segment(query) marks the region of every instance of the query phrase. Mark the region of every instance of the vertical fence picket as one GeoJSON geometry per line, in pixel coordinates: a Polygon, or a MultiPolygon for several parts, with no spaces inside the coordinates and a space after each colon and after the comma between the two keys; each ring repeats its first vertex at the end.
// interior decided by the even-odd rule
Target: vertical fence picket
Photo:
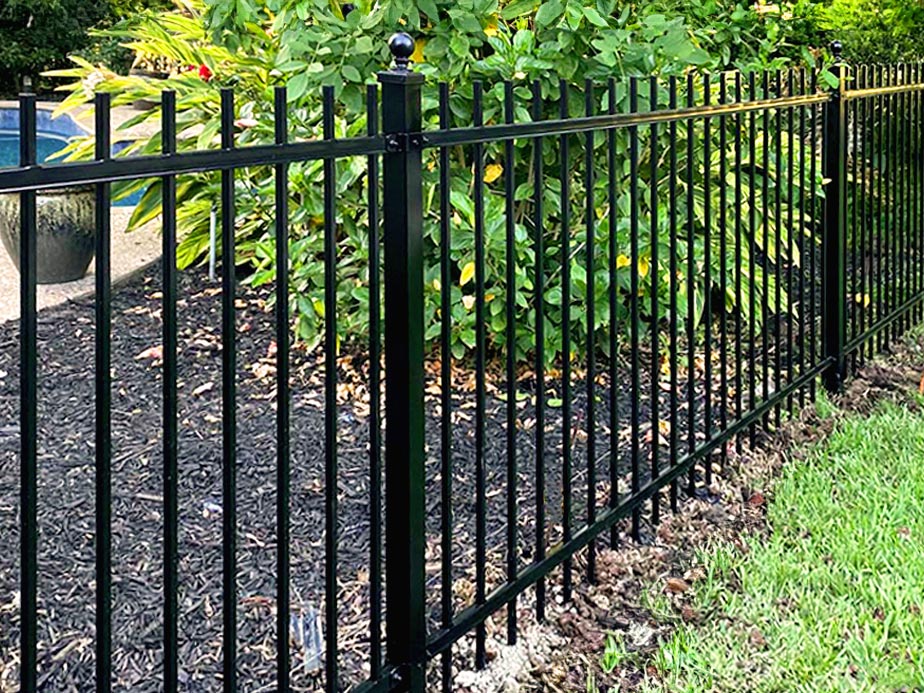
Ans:
{"type": "MultiPolygon", "coordinates": [[[[609,425],[610,429],[609,452],[609,508],[612,512],[619,504],[619,390],[617,385],[620,381],[618,352],[619,346],[618,327],[619,305],[619,288],[617,282],[619,247],[618,231],[619,219],[617,180],[617,134],[615,129],[608,129],[607,134],[607,199],[609,211],[608,228],[608,270],[609,332],[608,336],[609,366],[609,425]]],[[[609,78],[607,90],[607,113],[614,116],[617,112],[617,84],[615,79],[609,78]]],[[[615,548],[618,544],[618,528],[614,525],[610,532],[610,547],[615,548]]]]}
{"type": "MultiPolygon", "coordinates": [[[[695,280],[697,272],[695,257],[695,240],[696,232],[694,207],[695,175],[695,124],[693,118],[686,118],[686,198],[685,202],[686,258],[686,286],[687,304],[686,327],[687,367],[687,455],[693,457],[696,447],[696,400],[695,307],[695,280]]],[[[686,82],[686,107],[691,110],[695,105],[695,74],[689,71],[686,82]]],[[[695,492],[695,467],[691,465],[687,478],[687,492],[691,497],[695,492]]]]}
{"type": "MultiPolygon", "coordinates": [[[[112,414],[111,321],[111,198],[111,183],[104,182],[96,184],[95,199],[96,257],[95,280],[96,293],[95,302],[96,323],[95,338],[95,409],[96,539],[96,688],[100,693],[108,693],[111,689],[112,649],[112,496],[111,470],[112,450],[111,419],[112,414]]],[[[110,94],[98,93],[95,97],[95,157],[97,161],[105,161],[111,157],[110,111],[110,94]]]]}
{"type": "MultiPolygon", "coordinates": [[[[766,404],[770,400],[771,374],[770,329],[770,289],[771,263],[770,248],[771,206],[770,189],[771,109],[762,110],[761,163],[761,186],[760,190],[761,208],[761,237],[762,242],[760,250],[761,266],[761,304],[760,313],[761,343],[760,356],[761,366],[760,371],[762,395],[762,402],[766,404]]],[[[771,98],[770,87],[770,72],[762,72],[761,95],[766,101],[771,98]]],[[[770,420],[770,412],[766,411],[762,419],[763,426],[767,430],[770,420]]]]}
{"type": "MultiPolygon", "coordinates": [[[[452,296],[452,265],[450,252],[442,252],[440,256],[441,310],[440,350],[441,384],[441,426],[441,619],[442,627],[449,628],[453,623],[453,482],[452,425],[452,296]]],[[[450,184],[450,153],[448,147],[442,147],[439,152],[440,219],[440,246],[447,250],[452,244],[450,184]]],[[[439,125],[442,130],[449,130],[451,125],[449,84],[441,82],[439,86],[439,125]]],[[[450,693],[452,684],[452,652],[450,648],[442,655],[442,688],[445,693],[450,693]]]]}
{"type": "Polygon", "coordinates": [[[924,199],[921,189],[924,179],[921,174],[921,166],[924,161],[924,154],[921,150],[922,141],[921,130],[924,125],[921,118],[921,107],[924,100],[921,96],[921,63],[914,63],[912,75],[912,82],[916,88],[912,100],[911,116],[912,120],[911,129],[913,136],[913,149],[912,156],[914,195],[912,206],[913,231],[915,239],[915,251],[914,290],[917,303],[914,310],[914,319],[916,323],[920,321],[924,312],[921,307],[920,296],[924,288],[924,224],[924,210],[922,206],[924,199]]]}
{"type": "MultiPolygon", "coordinates": [[[[20,237],[19,258],[20,280],[20,450],[20,598],[21,622],[20,645],[20,686],[22,693],[36,693],[38,686],[37,633],[38,625],[37,591],[38,575],[38,532],[37,509],[38,496],[37,455],[37,388],[38,372],[37,349],[37,215],[36,191],[31,190],[20,193],[20,237]]],[[[33,94],[23,94],[19,101],[19,123],[20,167],[34,166],[37,161],[37,130],[36,99],[33,94]]]]}
{"type": "MultiPolygon", "coordinates": [[[[179,573],[178,430],[178,403],[177,388],[178,366],[177,323],[177,267],[176,258],[177,236],[176,195],[177,187],[176,175],[166,175],[163,180],[162,254],[163,314],[162,334],[163,344],[163,410],[164,432],[163,463],[164,509],[164,693],[176,693],[179,683],[178,607],[179,573]]],[[[161,133],[163,154],[169,156],[176,154],[176,92],[166,90],[162,95],[161,133]]]]}
{"type": "MultiPolygon", "coordinates": [[[[911,223],[911,218],[909,214],[910,181],[910,170],[909,157],[911,149],[908,127],[910,94],[905,90],[900,95],[901,131],[902,146],[900,150],[902,168],[900,176],[901,180],[902,242],[903,247],[902,256],[901,302],[903,313],[901,323],[901,327],[903,334],[910,326],[910,311],[906,310],[907,302],[911,297],[910,286],[910,263],[912,246],[909,231],[911,223]]],[[[901,84],[907,89],[909,82],[908,66],[904,63],[901,68],[901,84]]]]}
{"type": "MultiPolygon", "coordinates": [[[[727,285],[727,259],[728,241],[727,214],[727,192],[728,184],[727,175],[728,119],[723,114],[719,119],[719,160],[718,183],[719,192],[718,199],[719,209],[718,222],[719,244],[719,285],[718,292],[721,299],[719,305],[719,429],[725,431],[728,424],[727,406],[728,400],[728,362],[727,285]]],[[[725,105],[728,100],[728,74],[724,72],[720,75],[719,94],[719,105],[725,105]]],[[[727,444],[722,444],[719,461],[721,468],[725,469],[727,444]]]]}
{"type": "MultiPolygon", "coordinates": [[[[658,192],[659,162],[659,129],[657,124],[653,123],[650,129],[649,158],[649,228],[650,258],[649,263],[650,293],[650,328],[651,352],[649,368],[651,445],[650,470],[651,478],[656,479],[660,473],[659,449],[660,445],[660,386],[659,311],[659,282],[660,278],[659,255],[658,192]]],[[[658,110],[659,96],[659,82],[657,76],[650,76],[649,81],[649,109],[652,113],[658,110]]],[[[660,501],[659,494],[653,494],[651,500],[651,518],[653,525],[660,522],[660,501]]]]}
{"type": "MultiPolygon", "coordinates": [[[[487,365],[485,293],[486,273],[485,228],[485,204],[484,197],[485,177],[484,144],[476,143],[474,147],[474,179],[473,184],[474,210],[475,292],[475,393],[476,397],[475,418],[475,484],[476,506],[475,529],[475,604],[479,605],[484,603],[487,593],[486,579],[487,547],[486,517],[487,513],[486,464],[486,369],[487,365]]],[[[479,670],[487,665],[486,644],[486,629],[483,622],[476,627],[475,665],[479,670]]],[[[473,126],[478,127],[483,126],[483,87],[481,82],[475,82],[473,94],[473,126]]]]}
{"type": "MultiPolygon", "coordinates": [[[[798,367],[800,376],[805,372],[806,362],[806,319],[811,296],[806,293],[806,264],[809,260],[809,256],[814,253],[814,247],[807,242],[806,217],[806,207],[809,199],[806,193],[806,174],[808,150],[806,135],[807,109],[803,106],[799,111],[799,141],[800,145],[799,168],[799,250],[800,254],[799,275],[799,321],[798,325],[799,337],[798,367]]],[[[803,67],[799,73],[799,89],[802,96],[807,93],[806,71],[803,67]]],[[[799,406],[804,408],[806,389],[804,385],[799,390],[799,406]]],[[[813,161],[816,153],[811,151],[813,161]]],[[[808,291],[811,292],[811,284],[808,291]]]]}
{"type": "MultiPolygon", "coordinates": [[[[757,113],[753,109],[748,116],[748,181],[748,264],[749,268],[748,297],[748,408],[755,409],[757,400],[757,334],[756,329],[757,317],[757,208],[758,204],[757,189],[757,113]]],[[[748,75],[748,97],[750,101],[757,100],[756,74],[751,71],[748,75]]],[[[752,448],[756,441],[756,424],[751,424],[750,429],[750,443],[752,448]]]]}
{"type": "MultiPolygon", "coordinates": [[[[850,174],[851,182],[848,201],[850,214],[850,233],[848,269],[849,274],[848,279],[850,285],[848,293],[848,302],[850,315],[848,327],[848,337],[852,340],[857,336],[860,323],[862,319],[862,287],[859,282],[862,275],[862,219],[860,212],[863,196],[860,181],[861,170],[859,165],[860,155],[860,122],[858,117],[860,102],[855,101],[847,105],[847,110],[850,115],[851,126],[848,130],[848,138],[852,137],[850,161],[851,170],[850,174]]],[[[851,85],[856,87],[857,77],[856,69],[851,69],[851,85]]],[[[859,359],[852,362],[858,365],[859,359]]]]}
{"type": "MultiPolygon", "coordinates": [[[[791,417],[794,412],[794,404],[793,385],[795,377],[794,339],[795,329],[794,319],[795,313],[793,308],[795,283],[794,276],[797,265],[795,261],[795,240],[796,232],[794,207],[796,203],[794,194],[795,172],[795,109],[789,108],[787,112],[786,203],[787,211],[787,263],[786,267],[787,295],[785,314],[787,389],[791,391],[787,398],[787,412],[791,417]]],[[[787,74],[787,95],[792,96],[796,94],[795,70],[790,69],[787,74]]],[[[802,144],[800,139],[800,149],[802,144]]]]}
{"type": "MultiPolygon", "coordinates": [[[[742,130],[744,126],[744,116],[739,110],[734,119],[734,197],[736,210],[734,226],[735,249],[734,254],[735,271],[734,275],[735,295],[735,333],[734,357],[735,367],[734,382],[736,419],[741,420],[744,414],[743,403],[743,389],[744,385],[743,374],[745,367],[743,358],[742,343],[744,338],[743,327],[743,237],[742,233],[744,208],[744,201],[742,187],[742,130]]],[[[735,74],[734,91],[735,103],[740,104],[742,100],[742,74],[738,70],[735,74]]],[[[737,451],[741,453],[743,437],[740,433],[737,437],[737,451]]]]}
{"type": "MultiPolygon", "coordinates": [[[[775,155],[773,168],[774,190],[774,249],[773,253],[774,303],[773,309],[774,337],[774,385],[773,390],[774,394],[780,392],[782,388],[782,273],[782,236],[783,230],[782,197],[783,170],[782,149],[782,109],[776,108],[774,115],[773,146],[775,155]]],[[[782,70],[777,69],[774,74],[774,93],[777,99],[783,96],[782,70]]],[[[774,408],[775,428],[779,429],[781,422],[781,404],[779,400],[774,408]]]]}
{"type": "MultiPolygon", "coordinates": [[[[324,342],[325,438],[325,619],[327,624],[325,654],[326,692],[333,693],[339,691],[338,631],[339,616],[338,562],[339,536],[338,520],[339,508],[338,411],[338,364],[339,338],[337,328],[337,255],[336,182],[337,168],[335,159],[327,157],[324,161],[323,174],[324,245],[324,342]]],[[[334,88],[326,85],[322,95],[322,126],[324,139],[329,141],[335,138],[334,88]]]]}
{"type": "MultiPolygon", "coordinates": [[[[545,463],[545,394],[545,297],[544,188],[544,150],[542,137],[536,137],[533,144],[533,155],[534,251],[535,264],[534,273],[535,318],[536,422],[535,492],[536,498],[535,533],[535,562],[540,563],[546,558],[546,515],[545,502],[546,486],[545,463]]],[[[532,117],[534,122],[541,122],[543,115],[543,105],[541,83],[536,79],[532,84],[532,117]]],[[[546,582],[541,576],[536,584],[536,619],[541,622],[545,619],[546,582]]]]}
{"type": "MultiPolygon", "coordinates": [[[[516,177],[515,141],[509,138],[505,143],[504,154],[505,239],[506,279],[505,309],[506,313],[506,441],[507,469],[506,508],[507,512],[506,563],[508,584],[514,582],[518,571],[517,549],[518,537],[518,501],[517,411],[516,368],[517,336],[516,323],[517,271],[515,207],[516,177]]],[[[514,84],[508,80],[504,85],[504,123],[513,124],[515,115],[514,84]]],[[[507,643],[514,646],[517,639],[517,599],[507,605],[507,643]]]]}
{"type": "MultiPolygon", "coordinates": [[[[596,518],[596,395],[595,390],[596,368],[596,320],[595,301],[596,297],[595,250],[595,235],[596,231],[595,214],[594,132],[590,129],[585,136],[584,180],[585,200],[585,284],[586,337],[585,348],[587,355],[586,385],[587,413],[585,430],[587,437],[587,526],[592,525],[596,518]]],[[[596,566],[596,547],[593,541],[587,549],[587,578],[591,583],[595,580],[596,566]]],[[[594,83],[588,79],[585,83],[585,115],[590,118],[594,113],[594,83]]]]}
{"type": "MultiPolygon", "coordinates": [[[[712,149],[712,119],[707,115],[703,120],[703,316],[703,424],[705,439],[709,443],[713,436],[713,389],[712,385],[713,371],[713,352],[712,295],[713,291],[712,270],[712,237],[713,231],[712,208],[712,173],[711,169],[712,149]]],[[[712,105],[712,82],[710,73],[704,73],[703,78],[703,107],[707,108],[712,105]]],[[[704,479],[707,489],[712,483],[712,452],[703,456],[704,479]]]]}
{"type": "MultiPolygon", "coordinates": [[[[562,445],[562,518],[563,540],[566,544],[572,538],[572,397],[571,288],[571,207],[570,136],[566,133],[559,137],[561,201],[560,217],[561,221],[561,326],[562,332],[561,357],[562,445]]],[[[569,87],[566,80],[560,79],[559,84],[559,117],[563,120],[569,118],[569,87]]],[[[568,560],[563,564],[562,586],[564,601],[570,601],[572,584],[572,562],[568,560]]]]}
{"type": "MultiPolygon", "coordinates": [[[[630,399],[631,433],[631,492],[636,495],[641,487],[640,471],[640,401],[641,397],[639,351],[640,330],[639,299],[639,175],[639,135],[637,126],[633,125],[629,127],[630,206],[630,295],[631,389],[630,399]]],[[[631,76],[629,84],[629,111],[632,115],[638,112],[638,78],[631,76]]],[[[639,509],[634,509],[632,517],[632,536],[637,542],[640,538],[641,513],[639,509]]]]}
{"type": "MultiPolygon", "coordinates": [[[[276,330],[276,467],[277,499],[276,514],[277,552],[277,612],[276,616],[277,680],[278,690],[289,690],[291,659],[289,640],[290,622],[290,464],[290,416],[291,400],[290,389],[289,246],[288,227],[289,193],[288,183],[289,167],[285,164],[278,164],[274,171],[276,282],[275,326],[276,330]]],[[[285,145],[288,140],[288,103],[286,87],[280,86],[274,90],[274,140],[277,145],[285,145]]]]}
{"type": "MultiPolygon", "coordinates": [[[[234,693],[237,689],[237,588],[236,583],[237,573],[236,538],[237,526],[236,493],[237,438],[236,415],[236,282],[234,169],[226,168],[221,171],[222,321],[222,418],[223,452],[222,475],[223,615],[223,688],[226,693],[234,693]]],[[[234,145],[234,91],[226,87],[221,92],[221,144],[223,150],[230,151],[234,145]]]]}
{"type": "MultiPolygon", "coordinates": [[[[680,453],[679,444],[678,364],[680,357],[678,328],[680,320],[678,295],[679,291],[678,206],[678,128],[676,120],[672,120],[668,127],[670,144],[668,181],[669,191],[669,289],[670,293],[669,320],[669,382],[670,386],[669,417],[670,428],[669,439],[669,465],[672,470],[676,467],[680,453]]],[[[676,75],[670,75],[668,84],[669,98],[668,108],[675,111],[678,106],[678,84],[676,75]]],[[[678,483],[675,478],[670,484],[670,504],[672,512],[677,512],[679,503],[678,483]]]]}
{"type": "MultiPolygon", "coordinates": [[[[867,277],[872,277],[870,265],[872,258],[869,249],[873,235],[868,233],[870,214],[870,204],[869,197],[871,188],[869,174],[871,163],[869,155],[869,124],[868,99],[863,99],[858,102],[854,123],[854,128],[860,135],[858,139],[860,149],[854,153],[860,161],[859,188],[860,246],[861,252],[859,272],[860,272],[860,315],[858,329],[860,335],[865,334],[868,316],[868,306],[873,289],[867,285],[867,277]]],[[[859,69],[857,88],[862,89],[867,88],[869,71],[867,65],[859,69]]],[[[860,347],[861,363],[867,356],[872,357],[872,342],[868,340],[860,347]]]]}

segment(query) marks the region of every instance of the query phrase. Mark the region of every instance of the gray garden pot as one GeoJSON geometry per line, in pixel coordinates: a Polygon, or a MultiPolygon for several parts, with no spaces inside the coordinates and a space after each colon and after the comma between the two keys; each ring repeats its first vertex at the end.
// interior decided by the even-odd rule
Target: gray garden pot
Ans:
{"type": "MultiPolygon", "coordinates": [[[[85,276],[95,251],[95,193],[92,186],[85,186],[42,191],[37,194],[37,280],[39,284],[53,284],[78,280],[85,276]]],[[[16,194],[0,195],[0,239],[18,269],[20,269],[20,196],[16,194]]]]}

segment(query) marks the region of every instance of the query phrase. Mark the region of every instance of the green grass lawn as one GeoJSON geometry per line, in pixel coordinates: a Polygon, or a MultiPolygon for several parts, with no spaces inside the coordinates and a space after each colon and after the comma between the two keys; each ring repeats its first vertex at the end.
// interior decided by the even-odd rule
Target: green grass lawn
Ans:
{"type": "MultiPolygon", "coordinates": [[[[886,404],[869,418],[853,417],[840,421],[835,432],[804,460],[790,463],[777,483],[768,512],[771,536],[750,539],[747,553],[730,546],[711,547],[699,556],[707,576],[693,584],[692,604],[699,625],[679,622],[676,632],[653,654],[635,664],[652,668],[643,690],[700,693],[707,691],[799,692],[856,691],[924,691],[924,414],[886,404]]],[[[604,660],[605,669],[617,664],[627,656],[617,640],[610,640],[604,660]]],[[[678,618],[664,596],[657,596],[651,605],[658,616],[678,618]]]]}

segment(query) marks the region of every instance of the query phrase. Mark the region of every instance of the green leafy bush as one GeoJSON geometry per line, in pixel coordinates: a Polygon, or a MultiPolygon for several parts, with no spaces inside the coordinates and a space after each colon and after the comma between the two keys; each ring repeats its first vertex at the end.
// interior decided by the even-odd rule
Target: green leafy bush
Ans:
{"type": "Polygon", "coordinates": [[[891,63],[921,60],[924,56],[924,5],[918,0],[832,0],[825,10],[821,24],[830,34],[843,42],[847,59],[853,63],[891,63]]]}
{"type": "MultiPolygon", "coordinates": [[[[165,84],[120,75],[85,61],[56,75],[73,79],[63,111],[85,104],[96,89],[113,93],[116,106],[143,98],[155,100],[164,85],[177,91],[180,151],[219,146],[219,87],[235,87],[239,146],[273,142],[272,89],[287,82],[291,139],[320,138],[320,89],[335,87],[338,138],[365,132],[364,96],[377,71],[388,63],[387,36],[401,28],[418,37],[417,68],[428,80],[423,107],[428,128],[438,122],[434,82],[447,81],[451,89],[450,107],[455,126],[472,124],[473,81],[484,81],[484,122],[497,122],[502,116],[503,80],[514,81],[518,121],[529,120],[530,82],[539,82],[545,118],[558,117],[562,80],[571,85],[570,116],[583,115],[585,79],[596,81],[591,100],[597,110],[607,103],[606,80],[617,79],[617,109],[627,110],[627,78],[660,74],[659,102],[667,105],[666,79],[699,68],[723,69],[730,61],[762,66],[767,46],[738,47],[734,54],[703,49],[707,38],[679,17],[617,6],[615,0],[547,1],[447,0],[361,2],[348,16],[327,0],[224,3],[217,0],[181,0],[181,10],[115,32],[132,50],[162,56],[175,65],[208,67],[205,80],[197,70],[176,72],[165,84]]],[[[542,305],[547,325],[546,353],[553,359],[561,350],[562,302],[562,204],[570,204],[570,303],[577,350],[584,349],[587,283],[591,280],[601,344],[610,319],[607,300],[610,281],[618,282],[622,326],[630,299],[628,131],[618,130],[617,137],[617,206],[612,210],[608,199],[606,134],[598,133],[592,141],[596,177],[592,191],[583,189],[583,137],[573,139],[568,164],[571,199],[562,201],[558,138],[548,138],[543,151],[544,240],[547,253],[544,297],[535,297],[531,142],[517,142],[514,162],[504,161],[502,147],[490,144],[485,151],[486,288],[489,342],[499,347],[505,340],[505,176],[515,175],[517,345],[521,356],[533,348],[536,307],[542,305]],[[598,250],[589,276],[584,266],[588,225],[592,228],[598,250]],[[606,252],[612,223],[619,243],[615,267],[606,252]],[[587,196],[592,195],[592,219],[585,218],[587,196]]],[[[429,151],[425,162],[426,312],[428,339],[440,333],[440,291],[452,291],[453,352],[459,357],[473,346],[475,333],[472,272],[474,256],[473,160],[470,148],[451,151],[452,248],[440,248],[437,155],[429,151]],[[449,251],[455,271],[452,287],[440,286],[439,257],[449,251]]],[[[311,345],[320,342],[324,315],[323,288],[321,162],[293,163],[290,172],[290,226],[293,300],[299,337],[311,345]]],[[[338,326],[342,340],[356,340],[366,333],[369,317],[367,180],[364,160],[337,163],[338,326]]],[[[734,310],[734,296],[705,296],[703,280],[706,244],[705,178],[709,172],[712,219],[718,218],[720,185],[725,185],[728,219],[746,211],[735,208],[731,179],[719,181],[718,127],[713,123],[711,157],[706,161],[701,122],[694,134],[693,159],[682,157],[681,180],[693,180],[694,241],[679,243],[681,316],[693,300],[698,321],[707,298],[734,310]],[[688,296],[684,282],[692,258],[694,293],[688,296]]],[[[273,174],[267,167],[237,171],[236,230],[239,262],[253,267],[252,284],[261,285],[275,279],[273,174]]],[[[652,267],[649,130],[643,127],[639,169],[641,302],[645,316],[654,290],[667,305],[669,227],[665,163],[659,158],[657,230],[660,261],[652,267]]],[[[201,258],[208,245],[209,216],[219,197],[218,173],[183,176],[179,186],[180,265],[187,266],[201,258]]],[[[758,261],[744,249],[744,262],[756,272],[755,293],[763,286],[763,266],[774,261],[776,233],[785,251],[790,230],[763,214],[763,172],[744,203],[756,205],[757,245],[772,237],[770,258],[758,261]]],[[[134,188],[150,185],[132,219],[136,227],[160,214],[160,183],[138,182],[134,188]]],[[[708,239],[714,279],[723,265],[717,232],[708,239]]],[[[131,147],[127,152],[158,153],[159,135],[131,147]]],[[[72,157],[88,156],[93,144],[85,140],[70,147],[72,157]]],[[[679,216],[687,218],[685,183],[681,183],[679,216]]],[[[658,129],[659,151],[666,152],[668,128],[658,129]]],[[[126,124],[159,119],[157,108],[126,124]]],[[[686,152],[686,127],[678,133],[679,152],[686,152]]],[[[697,103],[705,98],[701,80],[693,89],[697,103]]],[[[801,150],[779,154],[801,164],[801,150]]],[[[770,196],[776,191],[776,177],[767,172],[770,196]]],[[[718,79],[713,80],[709,98],[718,99],[718,79]]],[[[756,140],[758,158],[764,153],[763,133],[756,140]]],[[[770,56],[772,66],[783,64],[786,56],[770,56]]],[[[744,292],[752,291],[746,271],[744,292]]]]}

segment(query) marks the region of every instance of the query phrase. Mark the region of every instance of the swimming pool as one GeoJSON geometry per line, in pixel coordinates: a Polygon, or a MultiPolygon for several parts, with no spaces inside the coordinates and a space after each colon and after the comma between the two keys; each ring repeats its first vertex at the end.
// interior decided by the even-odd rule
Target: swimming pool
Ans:
{"type": "MultiPolygon", "coordinates": [[[[85,131],[67,115],[52,117],[52,111],[40,109],[37,112],[37,159],[40,164],[46,162],[56,153],[66,146],[70,138],[87,135],[85,131]]],[[[19,113],[17,108],[0,108],[0,168],[17,166],[19,162],[19,113]]],[[[136,205],[144,191],[140,191],[127,198],[114,202],[113,206],[123,207],[136,205]]],[[[118,142],[113,145],[113,155],[127,147],[128,142],[118,142]]]]}

